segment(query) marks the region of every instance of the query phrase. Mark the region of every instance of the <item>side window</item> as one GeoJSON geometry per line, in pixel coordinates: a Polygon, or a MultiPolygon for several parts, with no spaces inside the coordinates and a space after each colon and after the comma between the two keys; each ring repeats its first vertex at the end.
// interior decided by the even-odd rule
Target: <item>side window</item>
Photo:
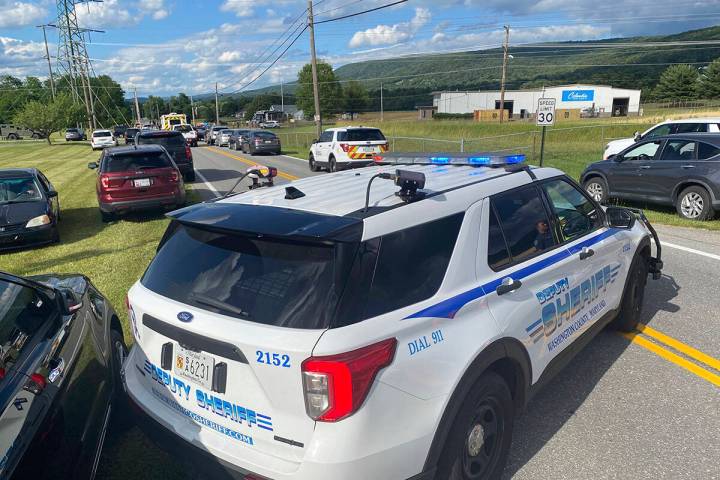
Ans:
{"type": "Polygon", "coordinates": [[[643,143],[629,150],[623,155],[623,159],[628,160],[650,160],[654,158],[662,142],[660,140],[643,143]]]}
{"type": "Polygon", "coordinates": [[[377,316],[425,300],[436,293],[442,282],[455,246],[464,215],[460,213],[455,215],[386,235],[381,238],[378,258],[366,308],[366,317],[377,316]]]}
{"type": "Polygon", "coordinates": [[[549,222],[546,210],[537,188],[533,185],[527,187],[497,195],[492,198],[492,204],[498,216],[499,223],[504,234],[511,257],[513,263],[521,262],[538,255],[554,247],[557,243],[549,222]]]}
{"type": "Polygon", "coordinates": [[[494,208],[490,208],[490,212],[488,236],[488,264],[492,270],[498,270],[511,263],[511,258],[506,241],[495,212],[494,208]]]}
{"type": "Polygon", "coordinates": [[[660,157],[661,160],[683,160],[687,161],[695,159],[696,142],[685,140],[673,140],[667,142],[660,157]]]}
{"type": "Polygon", "coordinates": [[[319,139],[319,143],[323,143],[332,142],[333,132],[331,131],[326,131],[321,134],[321,135],[319,139]]]}
{"type": "Polygon", "coordinates": [[[707,124],[703,123],[676,123],[676,129],[674,133],[680,134],[684,133],[688,133],[707,132],[707,124]]]}
{"type": "Polygon", "coordinates": [[[602,225],[602,219],[594,204],[577,188],[565,180],[560,179],[548,182],[542,186],[549,200],[550,206],[558,221],[563,242],[574,240],[591,232],[602,225]]]}
{"type": "Polygon", "coordinates": [[[48,191],[50,191],[54,190],[54,188],[52,184],[43,173],[39,172],[39,176],[44,183],[46,186],[47,184],[48,191]]]}
{"type": "Polygon", "coordinates": [[[698,154],[697,156],[698,160],[706,160],[716,156],[720,153],[720,148],[714,146],[710,144],[702,142],[698,142],[698,154]]]}
{"type": "Polygon", "coordinates": [[[105,303],[102,297],[97,292],[90,288],[88,294],[90,301],[90,306],[96,319],[101,322],[104,316],[105,312],[105,303]]]}
{"type": "Polygon", "coordinates": [[[48,192],[50,189],[47,181],[44,176],[40,173],[38,173],[38,179],[41,185],[42,189],[46,192],[48,192]]]}
{"type": "Polygon", "coordinates": [[[665,124],[657,127],[648,132],[643,138],[652,138],[671,134],[673,129],[674,125],[670,124],[665,124]]]}

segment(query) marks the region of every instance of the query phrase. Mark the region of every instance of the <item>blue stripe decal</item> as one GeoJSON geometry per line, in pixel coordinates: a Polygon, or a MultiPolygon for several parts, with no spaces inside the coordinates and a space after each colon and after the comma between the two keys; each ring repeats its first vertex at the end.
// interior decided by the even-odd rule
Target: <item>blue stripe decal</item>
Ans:
{"type": "Polygon", "coordinates": [[[528,332],[530,332],[542,323],[542,319],[540,319],[526,328],[527,333],[528,332]]]}
{"type": "Polygon", "coordinates": [[[617,229],[608,229],[600,234],[560,251],[546,258],[515,271],[501,276],[496,279],[433,305],[406,317],[402,320],[417,318],[454,318],[458,311],[467,304],[482,297],[494,292],[501,283],[503,279],[509,277],[515,280],[521,280],[547,268],[579,252],[584,248],[592,246],[617,233],[617,229]]]}

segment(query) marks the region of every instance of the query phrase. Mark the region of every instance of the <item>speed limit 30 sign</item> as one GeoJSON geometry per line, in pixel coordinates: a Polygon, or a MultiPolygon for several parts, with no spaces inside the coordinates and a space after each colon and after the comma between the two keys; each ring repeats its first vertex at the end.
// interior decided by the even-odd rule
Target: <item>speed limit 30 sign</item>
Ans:
{"type": "Polygon", "coordinates": [[[555,109],[556,99],[552,98],[540,98],[538,101],[538,105],[536,119],[536,126],[550,126],[554,125],[555,115],[555,109]]]}

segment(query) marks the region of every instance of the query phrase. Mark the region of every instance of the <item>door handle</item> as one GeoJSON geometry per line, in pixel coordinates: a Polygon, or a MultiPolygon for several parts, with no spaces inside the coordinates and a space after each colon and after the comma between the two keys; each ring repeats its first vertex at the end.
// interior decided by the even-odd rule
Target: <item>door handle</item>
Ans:
{"type": "Polygon", "coordinates": [[[511,292],[518,289],[522,286],[522,282],[519,280],[515,280],[509,277],[507,277],[502,280],[501,284],[497,287],[496,292],[499,295],[503,295],[511,292]]]}
{"type": "Polygon", "coordinates": [[[641,165],[643,166],[639,166],[639,169],[644,170],[649,169],[652,167],[648,165],[641,165]]]}
{"type": "Polygon", "coordinates": [[[580,260],[584,260],[591,257],[595,254],[594,250],[584,246],[579,255],[580,260]]]}
{"type": "Polygon", "coordinates": [[[691,169],[696,167],[693,165],[682,165],[681,168],[686,169],[691,169]]]}

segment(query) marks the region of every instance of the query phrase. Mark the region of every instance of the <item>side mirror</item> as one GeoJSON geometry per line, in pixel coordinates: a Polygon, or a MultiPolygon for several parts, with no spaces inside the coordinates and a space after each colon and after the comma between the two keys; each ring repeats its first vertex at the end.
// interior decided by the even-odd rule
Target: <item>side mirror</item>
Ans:
{"type": "Polygon", "coordinates": [[[312,144],[314,144],[318,143],[318,139],[313,139],[312,144]]]}
{"type": "Polygon", "coordinates": [[[87,165],[88,168],[91,169],[97,169],[98,167],[98,166],[97,162],[89,162],[87,165]]]}
{"type": "Polygon", "coordinates": [[[72,290],[63,288],[59,290],[61,298],[61,303],[64,315],[71,315],[78,311],[82,306],[82,300],[72,290]]]}
{"type": "Polygon", "coordinates": [[[58,192],[53,190],[49,191],[47,193],[48,198],[54,198],[58,196],[58,192]]]}
{"type": "Polygon", "coordinates": [[[631,211],[625,208],[617,207],[608,207],[605,211],[607,222],[609,227],[629,230],[633,228],[636,220],[635,214],[631,211]]]}
{"type": "Polygon", "coordinates": [[[636,142],[641,140],[642,138],[642,134],[641,136],[640,132],[636,131],[633,135],[634,141],[636,142]]]}

